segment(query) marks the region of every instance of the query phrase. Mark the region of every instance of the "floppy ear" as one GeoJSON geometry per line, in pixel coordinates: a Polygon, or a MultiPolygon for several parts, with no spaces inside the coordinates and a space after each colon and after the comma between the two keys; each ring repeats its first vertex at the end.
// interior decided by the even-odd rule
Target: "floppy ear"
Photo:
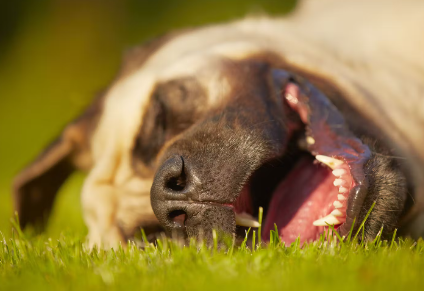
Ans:
{"type": "MultiPolygon", "coordinates": [[[[93,103],[79,118],[67,126],[58,139],[51,144],[39,157],[22,171],[14,180],[13,188],[14,208],[18,213],[20,221],[20,225],[22,228],[29,224],[34,225],[37,230],[42,230],[51,211],[56,194],[61,186],[74,170],[79,169],[90,169],[91,163],[90,138],[94,130],[98,120],[102,112],[102,105],[105,94],[101,94],[93,103]]],[[[142,67],[147,59],[164,44],[181,34],[185,33],[188,30],[182,30],[167,34],[152,40],[136,48],[131,50],[125,55],[119,72],[116,79],[121,79],[142,67]]]]}
{"type": "Polygon", "coordinates": [[[20,224],[22,228],[29,224],[33,225],[39,232],[43,229],[51,211],[56,194],[61,186],[74,170],[91,168],[90,138],[101,112],[103,95],[95,99],[92,105],[77,119],[66,127],[58,138],[52,143],[29,165],[15,178],[13,185],[13,192],[14,208],[18,213],[20,224]]]}

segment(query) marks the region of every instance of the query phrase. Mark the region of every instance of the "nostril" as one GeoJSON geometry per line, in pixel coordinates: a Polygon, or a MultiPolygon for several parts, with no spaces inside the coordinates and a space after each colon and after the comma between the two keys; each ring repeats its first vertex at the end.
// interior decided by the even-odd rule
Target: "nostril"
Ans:
{"type": "Polygon", "coordinates": [[[177,176],[172,177],[168,179],[165,183],[165,187],[173,191],[177,192],[181,191],[186,187],[187,181],[187,177],[185,173],[184,169],[182,169],[181,173],[177,176]]]}
{"type": "Polygon", "coordinates": [[[168,214],[170,220],[173,221],[174,225],[178,227],[183,227],[185,226],[185,222],[187,218],[187,215],[185,211],[181,210],[175,210],[171,212],[168,214]]]}
{"type": "Polygon", "coordinates": [[[197,200],[195,184],[193,182],[197,177],[193,175],[193,169],[190,163],[184,161],[183,157],[179,155],[175,155],[165,160],[158,169],[153,182],[150,194],[152,208],[160,223],[170,229],[176,230],[178,232],[185,230],[185,223],[190,221],[191,214],[189,204],[190,201],[197,200]]]}

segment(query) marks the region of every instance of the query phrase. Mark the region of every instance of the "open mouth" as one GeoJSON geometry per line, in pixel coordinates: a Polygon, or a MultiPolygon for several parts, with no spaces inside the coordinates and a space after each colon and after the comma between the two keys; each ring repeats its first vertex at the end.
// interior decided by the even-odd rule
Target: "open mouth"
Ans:
{"type": "Polygon", "coordinates": [[[260,206],[264,207],[263,231],[262,235],[264,240],[268,240],[270,231],[274,229],[275,224],[283,241],[290,243],[300,237],[301,242],[317,240],[330,224],[342,235],[346,235],[351,228],[354,219],[361,220],[358,216],[367,193],[367,181],[363,169],[370,156],[370,149],[351,133],[341,114],[326,97],[311,85],[290,81],[284,87],[282,97],[288,110],[299,117],[287,127],[292,128],[291,137],[284,155],[268,162],[255,171],[233,204],[237,226],[258,227],[257,210],[260,206]]]}
{"type": "Polygon", "coordinates": [[[343,116],[327,97],[310,83],[283,71],[276,71],[273,75],[275,86],[283,89],[277,96],[282,111],[281,130],[283,138],[279,144],[267,136],[261,139],[261,148],[270,153],[256,156],[249,162],[247,154],[257,150],[256,144],[247,151],[244,143],[236,142],[228,146],[228,135],[217,136],[223,140],[216,141],[215,131],[211,134],[205,132],[208,127],[203,126],[201,131],[195,131],[185,139],[176,141],[156,174],[151,191],[152,206],[160,222],[164,225],[168,232],[182,232],[185,237],[197,237],[210,236],[211,229],[218,229],[226,233],[233,233],[237,225],[243,227],[258,227],[258,207],[264,207],[264,218],[262,222],[262,233],[264,241],[269,239],[269,231],[277,225],[280,237],[288,244],[300,237],[301,242],[317,240],[329,225],[333,225],[341,235],[347,235],[354,221],[362,221],[364,199],[368,193],[368,182],[364,169],[371,155],[370,149],[357,137],[351,132],[343,116]],[[206,135],[212,137],[205,148],[204,141],[199,142],[203,151],[191,151],[194,145],[185,146],[186,141],[204,139],[206,135]],[[237,156],[238,165],[230,162],[233,155],[237,156]],[[209,161],[206,167],[203,161],[209,161]]]}

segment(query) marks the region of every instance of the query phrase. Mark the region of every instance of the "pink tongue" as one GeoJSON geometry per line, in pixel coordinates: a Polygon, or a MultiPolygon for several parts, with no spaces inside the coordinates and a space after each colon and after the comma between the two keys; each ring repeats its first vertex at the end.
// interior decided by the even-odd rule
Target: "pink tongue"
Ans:
{"type": "Polygon", "coordinates": [[[292,243],[300,236],[301,243],[317,239],[320,233],[324,232],[324,227],[319,227],[312,225],[314,221],[329,214],[334,209],[333,202],[337,200],[338,190],[333,184],[335,177],[332,175],[330,170],[320,165],[314,164],[312,158],[303,158],[284,180],[277,187],[271,200],[264,226],[262,235],[264,240],[269,240],[270,234],[270,230],[274,230],[274,223],[276,224],[281,238],[287,243],[292,243]]]}

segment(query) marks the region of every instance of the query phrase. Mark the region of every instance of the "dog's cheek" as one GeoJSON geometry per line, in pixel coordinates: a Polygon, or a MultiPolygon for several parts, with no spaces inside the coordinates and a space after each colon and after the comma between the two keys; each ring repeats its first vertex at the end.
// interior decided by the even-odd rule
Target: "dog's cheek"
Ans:
{"type": "MultiPolygon", "coordinates": [[[[395,229],[399,227],[399,221],[404,209],[407,196],[407,191],[408,187],[406,178],[401,169],[397,161],[389,153],[383,154],[376,153],[371,158],[366,165],[364,170],[369,182],[369,186],[368,193],[361,210],[359,218],[363,219],[375,201],[375,205],[365,224],[365,240],[372,240],[379,232],[383,227],[382,237],[386,239],[392,236],[395,229]]],[[[359,225],[363,221],[358,221],[359,225]]]]}

